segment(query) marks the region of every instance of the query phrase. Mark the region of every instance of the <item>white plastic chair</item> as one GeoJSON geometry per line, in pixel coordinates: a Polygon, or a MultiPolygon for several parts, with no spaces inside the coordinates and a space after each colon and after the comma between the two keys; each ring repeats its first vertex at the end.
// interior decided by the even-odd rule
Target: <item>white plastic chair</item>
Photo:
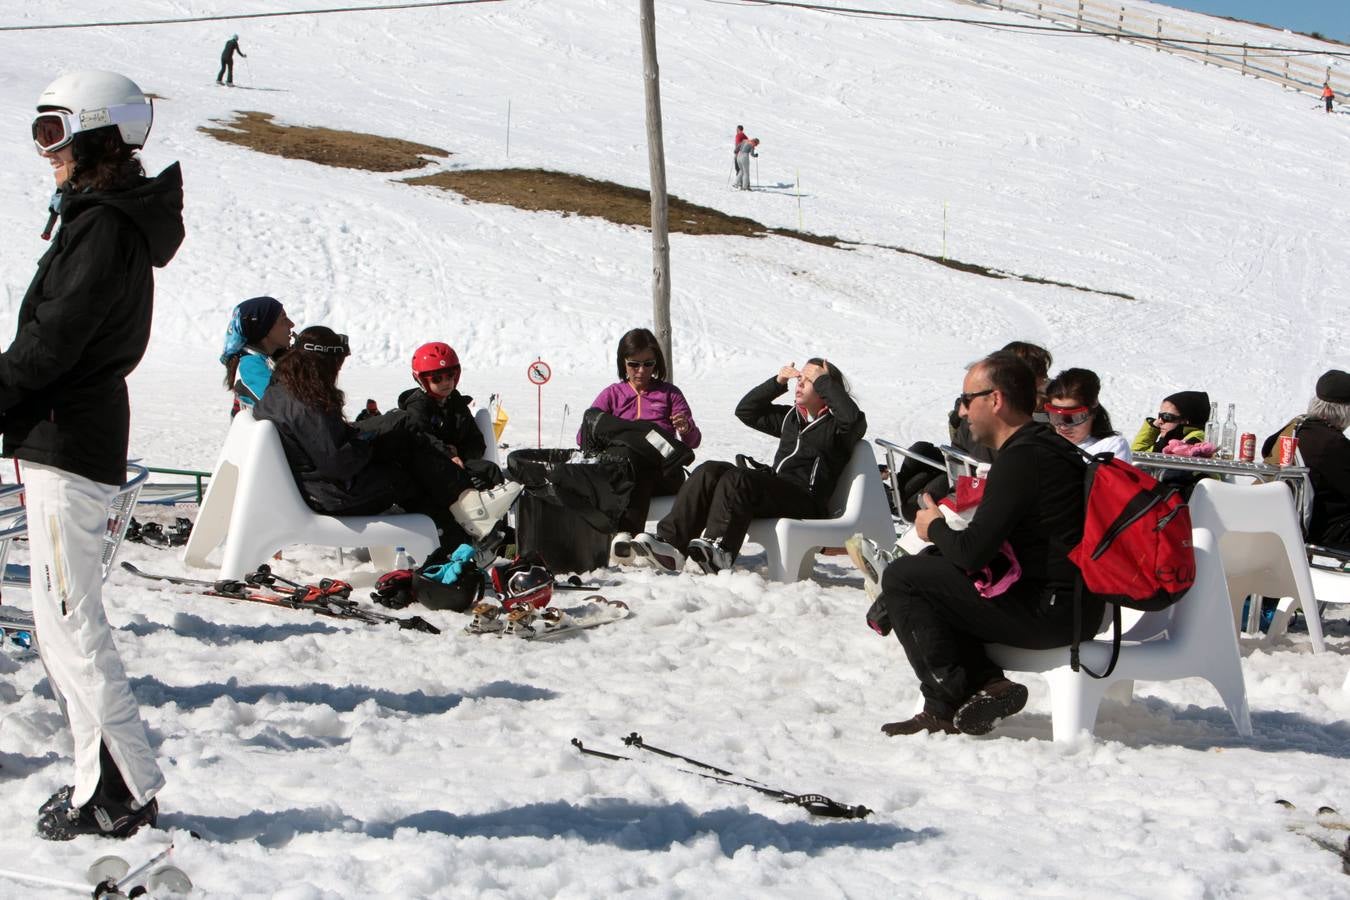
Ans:
{"type": "Polygon", "coordinates": [[[250,410],[242,410],[234,417],[184,552],[185,565],[201,568],[210,567],[206,556],[224,542],[219,579],[240,579],[282,548],[297,544],[343,547],[369,547],[377,568],[393,568],[394,548],[400,546],[417,559],[424,559],[440,544],[436,528],[430,517],[419,514],[392,514],[376,516],[331,516],[315,512],[304,503],[286,460],[279,435],[271,422],[255,420],[250,410]]]}
{"type": "Polygon", "coordinates": [[[833,517],[824,519],[757,519],[751,523],[747,537],[765,548],[767,557],[767,575],[770,580],[782,582],[809,579],[814,568],[816,552],[825,547],[843,547],[846,540],[855,533],[861,533],[884,547],[892,546],[897,536],[874,453],[869,441],[860,439],[845,470],[841,473],[828,505],[830,511],[838,511],[833,517]]]}
{"type": "MultiPolygon", "coordinates": [[[[832,518],[806,520],[782,518],[753,520],[748,531],[748,539],[765,547],[767,559],[767,576],[774,581],[803,580],[809,578],[814,567],[816,553],[824,547],[842,547],[847,539],[855,533],[861,533],[885,547],[892,546],[896,538],[895,526],[872,448],[867,440],[860,439],[847,466],[840,476],[829,502],[829,509],[837,511],[832,518]]],[[[651,499],[646,530],[654,535],[658,521],[673,509],[674,497],[658,496],[651,499]]]]}
{"type": "MultiPolygon", "coordinates": [[[[1236,485],[1206,479],[1207,493],[1211,502],[1222,555],[1236,624],[1246,598],[1266,596],[1283,598],[1266,640],[1272,640],[1283,633],[1295,602],[1303,610],[1313,652],[1323,652],[1325,646],[1298,515],[1292,494],[1287,485],[1278,483],[1236,485]]],[[[1251,603],[1253,623],[1259,615],[1259,601],[1251,603]]]]}
{"type": "MultiPolygon", "coordinates": [[[[1223,522],[1211,495],[1215,487],[1226,486],[1207,479],[1197,485],[1190,502],[1197,573],[1194,585],[1180,601],[1164,611],[1139,614],[1132,624],[1124,624],[1118,663],[1110,678],[1096,679],[1070,668],[1068,649],[1030,650],[993,644],[986,646],[991,659],[1006,670],[1043,673],[1050,688],[1054,741],[1070,741],[1081,731],[1093,732],[1101,699],[1109,693],[1115,699],[1129,701],[1133,680],[1160,681],[1202,676],[1217,688],[1240,736],[1251,736],[1252,727],[1221,547],[1223,522]]],[[[1110,633],[1080,645],[1080,660],[1095,671],[1103,672],[1111,656],[1110,633]]]]}

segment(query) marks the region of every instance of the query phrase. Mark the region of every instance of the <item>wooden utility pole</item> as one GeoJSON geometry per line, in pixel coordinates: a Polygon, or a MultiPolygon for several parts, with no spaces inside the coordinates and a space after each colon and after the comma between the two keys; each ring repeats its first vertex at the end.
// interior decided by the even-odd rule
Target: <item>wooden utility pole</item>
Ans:
{"type": "Polygon", "coordinates": [[[640,17],[644,67],[645,109],[650,176],[651,225],[653,257],[653,312],[654,330],[667,362],[667,380],[673,381],[672,335],[670,313],[670,261],[668,231],[668,203],[665,172],[659,85],[659,71],[656,55],[654,11],[654,0],[640,0],[640,17]]]}

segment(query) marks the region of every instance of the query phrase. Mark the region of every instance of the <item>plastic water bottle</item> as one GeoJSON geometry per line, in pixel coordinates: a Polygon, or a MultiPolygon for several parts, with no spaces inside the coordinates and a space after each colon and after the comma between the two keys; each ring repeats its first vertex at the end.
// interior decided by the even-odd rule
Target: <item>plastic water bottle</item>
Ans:
{"type": "Polygon", "coordinates": [[[404,570],[412,568],[412,562],[404,547],[400,546],[395,548],[395,553],[394,570],[404,570]]]}
{"type": "Polygon", "coordinates": [[[1235,455],[1235,448],[1237,433],[1237,427],[1235,419],[1235,403],[1229,403],[1227,409],[1227,416],[1222,427],[1220,451],[1220,456],[1226,459],[1233,459],[1235,455]]]}
{"type": "Polygon", "coordinates": [[[1212,445],[1217,449],[1220,445],[1221,441],[1221,426],[1218,413],[1218,401],[1212,402],[1209,417],[1205,425],[1204,441],[1212,445]]]}

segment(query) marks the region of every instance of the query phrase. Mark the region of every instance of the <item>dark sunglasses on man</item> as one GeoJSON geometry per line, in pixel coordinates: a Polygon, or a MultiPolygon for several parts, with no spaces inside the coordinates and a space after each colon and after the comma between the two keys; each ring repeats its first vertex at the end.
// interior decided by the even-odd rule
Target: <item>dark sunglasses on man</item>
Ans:
{"type": "Polygon", "coordinates": [[[646,360],[626,360],[625,363],[628,369],[634,370],[643,369],[650,369],[656,367],[656,360],[652,359],[646,360]]]}

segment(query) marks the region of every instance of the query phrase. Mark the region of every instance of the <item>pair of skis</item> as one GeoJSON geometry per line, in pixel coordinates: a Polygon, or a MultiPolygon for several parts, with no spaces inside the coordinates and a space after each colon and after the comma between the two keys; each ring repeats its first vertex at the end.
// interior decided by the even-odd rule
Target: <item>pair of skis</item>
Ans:
{"type": "MultiPolygon", "coordinates": [[[[810,815],[831,818],[863,819],[873,811],[862,805],[845,805],[821,794],[797,794],[770,787],[756,780],[736,775],[728,770],[646,743],[640,734],[634,732],[622,740],[626,746],[657,755],[675,762],[691,765],[704,771],[681,770],[719,783],[748,788],[785,804],[803,807],[810,815]]],[[[633,758],[588,748],[576,737],[570,743],[583,754],[612,761],[625,761],[633,758]]]]}
{"type": "Polygon", "coordinates": [[[235,601],[258,603],[307,612],[326,617],[375,624],[397,623],[399,627],[438,635],[441,630],[419,616],[398,617],[369,610],[350,598],[351,584],[333,579],[324,579],[315,585],[302,584],[277,575],[265,564],[241,580],[221,580],[213,581],[147,572],[124,560],[120,566],[133,575],[151,581],[186,589],[192,593],[235,601]]]}
{"type": "Polygon", "coordinates": [[[0,877],[12,879],[46,887],[70,890],[95,898],[138,897],[156,893],[185,894],[192,889],[192,881],[181,869],[165,863],[175,847],[171,844],[134,868],[124,858],[114,855],[99,857],[87,870],[85,884],[17,870],[0,869],[0,877]]]}

